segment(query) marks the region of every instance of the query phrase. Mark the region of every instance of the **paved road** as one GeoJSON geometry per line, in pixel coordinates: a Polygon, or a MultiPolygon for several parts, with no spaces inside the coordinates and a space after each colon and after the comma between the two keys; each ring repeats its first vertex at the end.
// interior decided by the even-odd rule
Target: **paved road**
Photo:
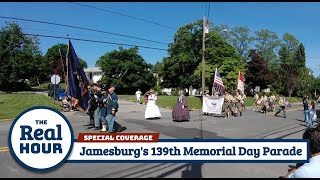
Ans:
{"type": "MultiPolygon", "coordinates": [[[[254,112],[250,108],[240,117],[223,118],[208,116],[201,116],[200,111],[195,111],[191,112],[192,119],[188,122],[173,122],[171,119],[171,110],[165,109],[161,109],[162,119],[154,120],[144,120],[144,113],[145,107],[131,102],[120,101],[120,110],[118,114],[120,124],[125,125],[128,129],[124,132],[160,132],[160,138],[191,138],[200,137],[201,133],[201,122],[202,120],[203,138],[235,138],[260,139],[279,138],[283,139],[292,138],[301,138],[306,127],[303,121],[303,114],[301,106],[294,106],[288,109],[287,118],[275,117],[273,113],[265,114],[254,112]]],[[[45,178],[54,177],[86,177],[90,178],[103,177],[113,178],[120,177],[126,178],[133,177],[168,177],[172,178],[191,177],[240,177],[245,178],[258,177],[276,177],[286,174],[288,164],[221,164],[217,163],[203,164],[161,164],[157,163],[149,164],[144,163],[126,164],[104,164],[100,163],[88,164],[65,164],[55,171],[46,173],[36,173],[28,171],[18,165],[7,150],[0,148],[0,177],[41,177],[45,178]]],[[[77,137],[79,132],[94,132],[94,130],[88,129],[85,125],[88,121],[88,116],[81,112],[70,112],[65,114],[70,121],[77,137]]],[[[0,147],[7,147],[7,141],[8,131],[11,121],[0,122],[0,147]]]]}

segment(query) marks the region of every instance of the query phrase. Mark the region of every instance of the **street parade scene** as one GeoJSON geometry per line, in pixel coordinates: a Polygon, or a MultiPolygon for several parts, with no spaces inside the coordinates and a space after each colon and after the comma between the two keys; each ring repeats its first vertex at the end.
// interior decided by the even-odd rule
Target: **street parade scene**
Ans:
{"type": "MultiPolygon", "coordinates": [[[[1,2],[0,9],[0,167],[0,178],[44,178],[61,177],[72,178],[78,177],[89,178],[251,178],[320,178],[320,70],[320,43],[317,37],[320,27],[314,20],[320,17],[320,3],[293,3],[189,2],[141,2],[137,3],[101,2],[19,3],[1,2]],[[146,163],[135,162],[129,163],[65,163],[57,170],[42,174],[29,171],[15,163],[16,157],[10,155],[9,150],[8,135],[20,113],[34,106],[44,106],[49,107],[63,114],[72,128],[76,141],[80,133],[90,133],[84,138],[98,140],[148,140],[153,141],[152,136],[131,136],[125,133],[159,133],[159,139],[175,139],[204,140],[208,139],[267,140],[287,140],[294,139],[305,140],[309,142],[308,153],[310,159],[308,163],[266,163],[262,162],[246,163],[158,163],[154,162],[146,163]]],[[[83,147],[83,155],[90,150],[83,147]]]]}

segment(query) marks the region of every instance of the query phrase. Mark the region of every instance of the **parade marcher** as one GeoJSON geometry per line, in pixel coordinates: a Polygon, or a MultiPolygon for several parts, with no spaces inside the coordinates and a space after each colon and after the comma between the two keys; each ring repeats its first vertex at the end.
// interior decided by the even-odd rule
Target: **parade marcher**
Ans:
{"type": "Polygon", "coordinates": [[[275,110],[275,106],[276,98],[274,94],[272,94],[269,98],[269,103],[270,109],[273,113],[275,110]]]}
{"type": "Polygon", "coordinates": [[[285,98],[281,96],[279,99],[279,104],[280,108],[276,113],[274,116],[277,116],[282,110],[283,112],[284,118],[286,118],[286,114],[285,107],[286,109],[285,102],[285,98]]]}
{"type": "Polygon", "coordinates": [[[236,93],[232,94],[234,95],[229,94],[230,96],[229,95],[230,102],[229,107],[231,111],[232,116],[233,115],[237,115],[237,113],[238,109],[236,105],[237,99],[234,97],[236,97],[236,93]]]}
{"type": "Polygon", "coordinates": [[[190,119],[190,115],[188,106],[186,97],[185,96],[185,91],[181,92],[176,104],[172,111],[172,117],[174,121],[181,121],[188,120],[190,119]]]}
{"type": "MultiPolygon", "coordinates": [[[[94,120],[95,126],[94,130],[101,130],[102,127],[101,122],[100,112],[101,108],[101,103],[99,107],[99,105],[97,105],[96,111],[95,109],[94,114],[94,120]]],[[[102,97],[101,87],[97,85],[95,85],[93,86],[94,92],[94,97],[97,103],[98,104],[98,102],[97,101],[97,99],[102,97]]]]}
{"type": "Polygon", "coordinates": [[[261,106],[262,106],[261,111],[263,113],[267,113],[267,111],[269,108],[269,103],[268,98],[265,94],[263,97],[262,95],[261,106]]]}
{"type": "Polygon", "coordinates": [[[235,113],[236,115],[238,110],[240,114],[241,117],[242,115],[242,106],[241,101],[242,103],[242,98],[240,94],[242,92],[238,91],[237,91],[235,95],[235,101],[236,109],[237,109],[235,113]]]}
{"type": "Polygon", "coordinates": [[[140,103],[141,102],[140,97],[142,93],[140,90],[141,89],[138,89],[135,94],[136,96],[137,103],[138,101],[140,103]]]}
{"type": "Polygon", "coordinates": [[[90,98],[88,102],[89,107],[88,108],[87,113],[89,116],[89,124],[87,125],[91,126],[94,126],[94,113],[97,108],[97,103],[95,98],[94,95],[95,91],[94,93],[94,87],[93,89],[94,84],[90,86],[89,90],[90,94],[90,98]]]}
{"type": "Polygon", "coordinates": [[[101,127],[101,132],[106,132],[108,124],[107,123],[107,109],[108,97],[109,93],[105,88],[105,87],[101,89],[101,95],[99,94],[97,98],[97,103],[100,108],[99,118],[101,122],[102,128],[101,127]]]}
{"type": "Polygon", "coordinates": [[[229,117],[230,115],[230,107],[229,109],[230,102],[231,100],[230,95],[228,91],[225,91],[224,96],[223,110],[225,114],[225,118],[229,117]]]}
{"type": "Polygon", "coordinates": [[[245,111],[245,102],[246,96],[243,92],[239,90],[239,93],[241,97],[241,101],[240,101],[242,108],[243,106],[243,111],[245,111]]]}
{"type": "Polygon", "coordinates": [[[159,108],[156,104],[157,97],[156,93],[152,90],[150,93],[149,97],[148,95],[148,100],[145,112],[145,119],[156,118],[160,118],[161,116],[161,114],[159,108]]]}
{"type": "Polygon", "coordinates": [[[216,90],[213,94],[213,96],[218,97],[219,97],[219,92],[217,91],[216,90]]]}
{"type": "Polygon", "coordinates": [[[109,90],[108,88],[109,95],[108,93],[107,104],[106,108],[107,110],[107,114],[106,119],[108,123],[108,132],[111,133],[118,131],[121,131],[122,128],[121,125],[115,122],[116,120],[116,113],[118,112],[119,106],[118,101],[118,97],[116,93],[114,92],[115,90],[115,86],[110,86],[109,90]]]}

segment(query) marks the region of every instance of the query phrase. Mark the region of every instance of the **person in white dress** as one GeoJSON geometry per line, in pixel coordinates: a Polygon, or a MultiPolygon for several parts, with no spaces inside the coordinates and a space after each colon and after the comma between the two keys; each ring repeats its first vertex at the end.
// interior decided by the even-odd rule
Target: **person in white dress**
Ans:
{"type": "Polygon", "coordinates": [[[155,92],[153,91],[152,90],[149,96],[148,95],[148,100],[145,112],[145,119],[156,118],[160,118],[161,116],[161,114],[159,108],[156,104],[157,96],[155,92]]]}
{"type": "Polygon", "coordinates": [[[141,103],[139,102],[141,102],[140,97],[142,93],[140,90],[141,89],[138,89],[135,94],[136,96],[137,102],[141,103]]]}

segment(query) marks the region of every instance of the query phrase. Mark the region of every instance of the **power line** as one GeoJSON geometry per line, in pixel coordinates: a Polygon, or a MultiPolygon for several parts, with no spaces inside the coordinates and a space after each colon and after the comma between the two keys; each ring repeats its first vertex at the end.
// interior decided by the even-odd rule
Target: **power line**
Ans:
{"type": "Polygon", "coordinates": [[[165,49],[158,48],[145,46],[134,45],[128,44],[118,43],[103,41],[92,40],[76,38],[64,37],[58,36],[42,35],[38,34],[34,34],[24,33],[24,35],[29,36],[44,37],[60,39],[68,39],[81,41],[92,42],[108,44],[120,45],[125,46],[137,47],[149,49],[161,50],[168,51],[165,49]]]}
{"type": "Polygon", "coordinates": [[[210,3],[209,1],[208,10],[208,14],[207,19],[209,19],[210,13],[210,3]]]}
{"type": "Polygon", "coordinates": [[[120,13],[111,11],[106,9],[99,8],[94,6],[81,4],[80,3],[72,2],[68,2],[70,3],[85,7],[86,7],[98,10],[107,12],[119,15],[126,17],[127,17],[138,20],[148,23],[156,25],[170,29],[175,30],[177,29],[169,26],[164,25],[154,22],[150,21],[140,18],[135,17],[133,16],[120,13]]]}
{"type": "Polygon", "coordinates": [[[54,25],[66,27],[79,29],[91,31],[103,33],[110,34],[114,35],[121,36],[129,38],[142,40],[156,43],[168,45],[168,43],[165,43],[157,41],[141,38],[131,36],[115,33],[104,31],[98,30],[87,28],[77,26],[61,24],[57,23],[48,22],[44,21],[34,20],[19,18],[10,17],[4,16],[0,16],[0,18],[9,19],[19,20],[24,21],[34,22],[38,23],[54,25]]]}
{"type": "Polygon", "coordinates": [[[35,30],[40,31],[52,32],[59,33],[69,34],[70,36],[70,34],[73,35],[85,36],[90,37],[102,38],[112,40],[128,41],[135,43],[140,43],[142,42],[128,40],[122,39],[109,38],[100,36],[89,35],[87,34],[75,33],[63,31],[58,31],[43,29],[33,28],[23,27],[23,29],[35,30]]]}
{"type": "Polygon", "coordinates": [[[208,15],[207,14],[207,11],[208,5],[206,2],[206,6],[204,16],[208,15]]]}

